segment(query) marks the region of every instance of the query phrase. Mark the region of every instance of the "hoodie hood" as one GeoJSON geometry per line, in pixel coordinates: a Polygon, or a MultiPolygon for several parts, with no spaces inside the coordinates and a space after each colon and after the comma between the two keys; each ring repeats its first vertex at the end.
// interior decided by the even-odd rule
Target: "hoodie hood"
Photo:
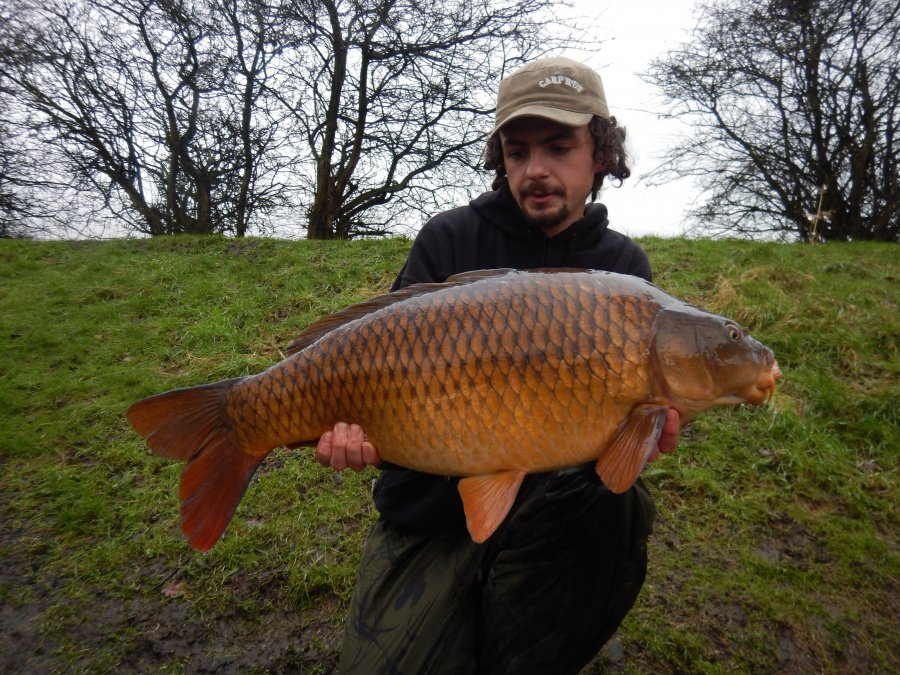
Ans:
{"type": "Polygon", "coordinates": [[[503,185],[497,190],[484,193],[470,202],[470,207],[483,219],[510,237],[533,243],[539,243],[552,249],[584,250],[596,247],[609,226],[607,209],[603,204],[593,203],[586,206],[584,216],[556,236],[549,237],[538,227],[527,221],[507,186],[503,185]]]}

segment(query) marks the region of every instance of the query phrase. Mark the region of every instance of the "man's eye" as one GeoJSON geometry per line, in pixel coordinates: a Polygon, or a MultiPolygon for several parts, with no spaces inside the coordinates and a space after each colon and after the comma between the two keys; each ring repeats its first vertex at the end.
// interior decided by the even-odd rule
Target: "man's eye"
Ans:
{"type": "Polygon", "coordinates": [[[566,153],[570,150],[570,146],[551,146],[551,152],[556,155],[561,155],[566,153]]]}

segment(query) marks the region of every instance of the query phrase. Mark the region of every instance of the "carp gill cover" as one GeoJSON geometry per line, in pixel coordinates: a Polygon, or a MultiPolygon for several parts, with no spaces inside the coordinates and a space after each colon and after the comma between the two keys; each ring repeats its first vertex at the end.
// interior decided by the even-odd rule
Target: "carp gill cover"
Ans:
{"type": "Polygon", "coordinates": [[[615,493],[626,491],[640,474],[657,443],[669,406],[678,410],[683,423],[713,406],[768,402],[781,375],[773,353],[734,322],[682,302],[640,278],[613,273],[578,270],[491,270],[455,275],[442,284],[419,284],[351,307],[313,323],[289,349],[289,356],[260,374],[156,395],[131,405],[126,416],[154,453],[187,463],[180,483],[181,527],[192,547],[205,552],[218,540],[231,519],[257,467],[275,447],[310,445],[339,421],[360,423],[383,460],[419,471],[464,477],[458,484],[470,533],[475,542],[486,541],[507,515],[525,475],[594,461],[599,478],[615,493]]]}

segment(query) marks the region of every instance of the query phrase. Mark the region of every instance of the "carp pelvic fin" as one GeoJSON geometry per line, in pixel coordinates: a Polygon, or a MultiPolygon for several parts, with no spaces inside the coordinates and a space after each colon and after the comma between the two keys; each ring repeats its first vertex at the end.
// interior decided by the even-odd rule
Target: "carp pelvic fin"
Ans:
{"type": "Polygon", "coordinates": [[[525,475],[522,470],[508,470],[492,474],[468,477],[460,480],[458,487],[463,503],[467,526],[473,541],[481,544],[490,537],[509,513],[525,475]]]}
{"type": "Polygon", "coordinates": [[[155,454],[168,458],[188,462],[182,473],[179,492],[181,501],[181,528],[193,548],[204,552],[213,546],[229,523],[255,471],[265,456],[255,456],[243,451],[226,415],[225,397],[240,378],[213,384],[168,392],[139,401],[128,409],[127,416],[136,432],[146,438],[146,443],[155,454]]]}
{"type": "Polygon", "coordinates": [[[638,405],[632,411],[596,463],[596,471],[605,485],[614,493],[623,493],[631,486],[640,474],[658,443],[666,417],[666,408],[654,405],[638,405]]]}

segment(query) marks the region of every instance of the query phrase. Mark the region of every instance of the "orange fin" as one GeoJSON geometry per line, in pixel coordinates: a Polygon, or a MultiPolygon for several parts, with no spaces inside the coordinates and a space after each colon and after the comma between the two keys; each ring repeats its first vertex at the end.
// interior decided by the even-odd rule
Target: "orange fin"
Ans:
{"type": "Polygon", "coordinates": [[[146,439],[147,444],[155,454],[171,459],[187,461],[199,450],[205,440],[214,429],[227,421],[224,417],[224,398],[241,377],[212,384],[175,390],[149,397],[131,405],[125,413],[135,431],[146,439]]]}
{"type": "Polygon", "coordinates": [[[230,522],[246,490],[253,475],[266,455],[257,457],[243,452],[222,434],[211,439],[204,447],[185,467],[182,473],[179,493],[181,501],[181,529],[192,547],[200,551],[207,551],[216,543],[230,522]]]}
{"type": "MultiPolygon", "coordinates": [[[[449,287],[470,284],[485,279],[514,274],[522,274],[526,272],[512,268],[500,268],[469,271],[450,276],[442,283],[431,282],[414,284],[395,291],[372,298],[320,318],[308,326],[285,350],[286,356],[291,356],[301,351],[315,342],[324,335],[343,325],[368,314],[410,298],[440,291],[449,287]]],[[[534,273],[591,272],[592,270],[580,268],[542,268],[527,271],[534,273]]]]}
{"type": "Polygon", "coordinates": [[[301,351],[315,342],[324,335],[341,326],[361,317],[410,298],[440,291],[450,287],[470,284],[483,279],[519,272],[510,268],[492,270],[480,270],[453,275],[442,283],[424,283],[414,284],[392,292],[378,296],[323,317],[312,323],[296,340],[286,347],[285,352],[288,357],[301,351]]]}
{"type": "Polygon", "coordinates": [[[315,342],[323,336],[341,326],[359,318],[394,304],[416,296],[434,292],[444,289],[448,285],[439,283],[424,283],[410,286],[397,291],[372,298],[316,320],[305,329],[296,340],[286,347],[285,352],[287,356],[291,356],[301,351],[315,342]]]}
{"type": "Polygon", "coordinates": [[[446,279],[445,283],[451,284],[460,283],[471,283],[485,279],[514,274],[520,274],[523,272],[514,268],[496,268],[492,269],[481,269],[458,273],[451,276],[446,279]]]}
{"type": "Polygon", "coordinates": [[[526,474],[520,470],[508,470],[502,472],[465,478],[459,481],[458,488],[463,501],[467,524],[472,540],[477,543],[482,543],[489,538],[505,518],[512,507],[521,484],[526,474]]]}
{"type": "Polygon", "coordinates": [[[218,540],[230,521],[256,469],[264,458],[244,451],[234,433],[226,413],[225,397],[240,378],[213,384],[168,392],[139,401],[128,409],[127,416],[136,432],[144,437],[153,452],[164,457],[189,462],[182,473],[180,488],[181,510],[181,528],[191,546],[202,551],[208,550],[218,540]]]}
{"type": "Polygon", "coordinates": [[[622,427],[618,431],[596,463],[596,471],[605,485],[614,493],[623,493],[633,484],[643,469],[658,443],[666,417],[666,408],[653,405],[638,405],[631,412],[622,427]]]}

